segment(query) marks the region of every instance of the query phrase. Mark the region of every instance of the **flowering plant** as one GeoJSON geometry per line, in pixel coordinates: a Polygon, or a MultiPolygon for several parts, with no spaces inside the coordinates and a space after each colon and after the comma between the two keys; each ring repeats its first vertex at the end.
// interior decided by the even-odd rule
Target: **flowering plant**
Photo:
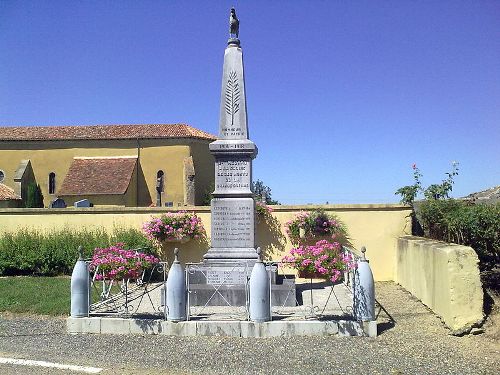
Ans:
{"type": "Polygon", "coordinates": [[[402,187],[394,193],[401,196],[400,202],[403,204],[409,205],[413,207],[415,199],[419,193],[423,193],[426,200],[448,199],[453,187],[454,179],[459,173],[458,162],[454,161],[452,163],[452,171],[446,173],[447,179],[442,180],[441,184],[432,184],[424,189],[421,182],[422,174],[415,163],[412,165],[414,184],[402,187]]]}
{"type": "Polygon", "coordinates": [[[301,246],[291,249],[290,254],[283,257],[282,261],[301,272],[308,274],[313,274],[318,277],[330,280],[331,282],[335,282],[342,280],[343,272],[347,271],[356,267],[356,264],[351,254],[342,251],[342,245],[338,242],[329,242],[325,240],[320,240],[313,245],[307,246],[301,246]]]}
{"type": "Polygon", "coordinates": [[[307,212],[302,211],[297,214],[295,218],[285,223],[285,228],[291,242],[295,245],[300,243],[302,238],[313,238],[316,236],[328,236],[333,238],[337,238],[341,242],[347,239],[347,232],[345,227],[334,215],[328,214],[321,210],[317,210],[312,212],[306,211],[307,212]]]}
{"type": "Polygon", "coordinates": [[[98,273],[95,277],[96,280],[110,280],[135,279],[139,278],[142,271],[151,267],[160,261],[152,255],[148,255],[134,250],[125,250],[122,243],[118,243],[108,248],[96,248],[89,267],[92,272],[97,271],[98,273]]]}
{"type": "Polygon", "coordinates": [[[153,218],[143,224],[143,231],[148,239],[155,240],[160,242],[166,240],[180,240],[186,237],[195,239],[199,238],[206,233],[201,220],[195,213],[190,213],[185,211],[181,211],[176,213],[171,212],[164,214],[158,218],[153,218]]]}
{"type": "Polygon", "coordinates": [[[256,200],[255,205],[256,211],[259,216],[264,217],[270,215],[273,211],[273,209],[264,202],[260,200],[256,200]]]}

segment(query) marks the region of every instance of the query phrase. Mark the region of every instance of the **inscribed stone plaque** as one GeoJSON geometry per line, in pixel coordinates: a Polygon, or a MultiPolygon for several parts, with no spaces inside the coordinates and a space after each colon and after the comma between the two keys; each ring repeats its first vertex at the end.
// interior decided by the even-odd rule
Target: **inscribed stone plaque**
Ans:
{"type": "Polygon", "coordinates": [[[254,202],[252,198],[216,198],[212,200],[211,231],[212,248],[254,248],[254,202]]]}
{"type": "Polygon", "coordinates": [[[234,160],[220,159],[216,161],[215,182],[215,193],[220,194],[228,193],[245,194],[251,193],[251,158],[246,158],[244,159],[238,159],[234,160]]]}
{"type": "Polygon", "coordinates": [[[75,202],[74,203],[74,207],[80,208],[81,207],[87,208],[92,206],[89,200],[87,199],[83,199],[75,202]]]}
{"type": "Polygon", "coordinates": [[[207,270],[206,275],[206,280],[207,284],[214,285],[245,285],[247,281],[246,273],[246,269],[243,267],[215,267],[217,268],[207,270]]]}

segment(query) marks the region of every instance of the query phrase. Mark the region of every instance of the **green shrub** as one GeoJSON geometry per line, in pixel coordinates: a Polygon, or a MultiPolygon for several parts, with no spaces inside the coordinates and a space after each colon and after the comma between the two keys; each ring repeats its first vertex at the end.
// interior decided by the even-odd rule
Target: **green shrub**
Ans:
{"type": "Polygon", "coordinates": [[[26,208],[42,208],[44,207],[43,200],[43,195],[41,191],[40,185],[38,185],[35,183],[30,183],[27,188],[27,195],[25,205],[26,208]]]}
{"type": "Polygon", "coordinates": [[[78,255],[77,250],[79,246],[83,246],[85,258],[90,258],[95,247],[107,247],[118,242],[123,242],[126,248],[153,248],[150,243],[139,230],[131,229],[116,228],[111,235],[102,229],[86,230],[88,229],[78,230],[62,229],[44,233],[29,229],[23,229],[15,233],[7,233],[0,235],[0,275],[42,275],[49,276],[67,274],[71,273],[78,255]]]}
{"type": "Polygon", "coordinates": [[[480,268],[485,285],[496,289],[500,287],[500,277],[498,268],[500,263],[500,203],[493,205],[477,204],[451,199],[446,200],[427,200],[421,203],[418,208],[417,216],[426,236],[434,239],[461,244],[472,247],[477,253],[480,261],[480,268]]]}

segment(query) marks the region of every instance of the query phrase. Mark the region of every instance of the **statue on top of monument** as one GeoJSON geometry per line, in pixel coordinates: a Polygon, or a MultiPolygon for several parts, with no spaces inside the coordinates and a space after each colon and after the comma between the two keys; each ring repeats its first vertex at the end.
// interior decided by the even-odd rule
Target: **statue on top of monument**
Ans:
{"type": "Polygon", "coordinates": [[[235,34],[237,39],[239,36],[239,20],[236,15],[235,8],[233,7],[231,8],[230,21],[230,36],[235,34]]]}

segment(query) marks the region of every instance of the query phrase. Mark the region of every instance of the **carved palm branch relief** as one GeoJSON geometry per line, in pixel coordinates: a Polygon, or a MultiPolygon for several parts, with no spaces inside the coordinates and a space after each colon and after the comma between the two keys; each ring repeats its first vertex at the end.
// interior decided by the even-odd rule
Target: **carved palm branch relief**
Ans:
{"type": "Polygon", "coordinates": [[[234,125],[234,118],[235,114],[239,111],[240,103],[239,105],[240,95],[240,91],[237,74],[235,71],[230,71],[227,83],[225,93],[225,105],[226,113],[231,116],[231,125],[234,125]]]}

